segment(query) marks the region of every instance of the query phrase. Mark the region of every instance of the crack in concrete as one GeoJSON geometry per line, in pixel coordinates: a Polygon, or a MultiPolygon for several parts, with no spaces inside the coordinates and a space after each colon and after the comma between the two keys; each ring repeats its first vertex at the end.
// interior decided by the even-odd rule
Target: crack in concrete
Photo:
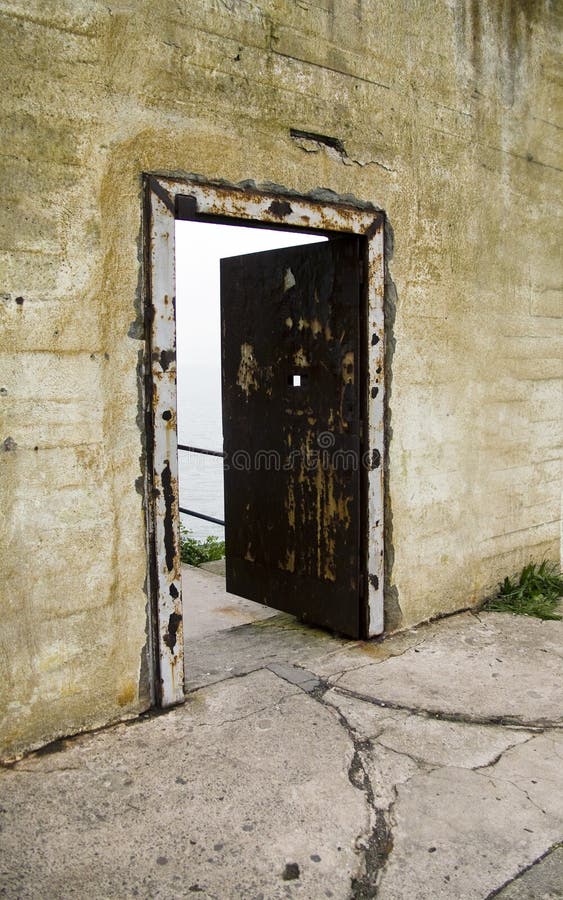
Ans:
{"type": "MultiPolygon", "coordinates": [[[[400,756],[405,757],[415,764],[424,769],[426,773],[429,773],[445,766],[436,763],[432,763],[421,757],[419,757],[404,750],[400,750],[386,744],[380,739],[384,734],[387,729],[385,729],[380,735],[371,738],[372,743],[376,743],[386,751],[400,756]]],[[[411,776],[402,783],[408,783],[406,782],[415,775],[411,776]]]]}
{"type": "Polygon", "coordinates": [[[243,678],[249,675],[266,670],[267,666],[266,665],[263,665],[252,668],[229,673],[217,679],[204,684],[197,685],[194,687],[185,686],[185,690],[186,698],[191,695],[203,690],[213,687],[215,685],[219,685],[238,678],[243,678]]]}
{"type": "Polygon", "coordinates": [[[293,141],[306,153],[317,153],[323,151],[331,158],[342,163],[347,166],[357,165],[360,169],[374,165],[390,173],[395,173],[395,170],[388,166],[378,160],[370,159],[363,160],[350,155],[347,151],[342,141],[313,133],[299,132],[289,134],[293,141]]]}
{"type": "Polygon", "coordinates": [[[529,153],[525,155],[517,153],[501,147],[496,147],[493,145],[485,145],[486,148],[527,162],[541,167],[550,169],[561,173],[563,169],[554,165],[536,159],[529,153]]]}
{"type": "MultiPolygon", "coordinates": [[[[450,768],[447,764],[429,761],[429,760],[403,750],[399,750],[395,747],[385,742],[384,737],[390,726],[385,725],[375,734],[370,736],[370,740],[374,743],[376,743],[387,751],[406,757],[414,763],[419,765],[429,773],[442,768],[450,768]]],[[[509,744],[493,757],[490,761],[477,766],[460,766],[470,771],[478,772],[495,766],[509,750],[521,747],[537,737],[538,733],[530,733],[526,740],[509,744]]],[[[475,723],[466,723],[470,725],[475,723]]]]}
{"type": "Polygon", "coordinates": [[[199,722],[194,726],[198,728],[204,727],[219,728],[228,724],[234,724],[243,721],[259,714],[279,707],[287,701],[294,698],[301,692],[297,690],[293,693],[281,698],[275,702],[251,711],[251,712],[232,718],[228,718],[217,722],[199,722]]]}
{"type": "MultiPolygon", "coordinates": [[[[353,756],[348,771],[348,777],[351,784],[363,793],[370,817],[371,833],[357,836],[356,846],[363,854],[363,873],[352,878],[350,900],[368,900],[377,896],[379,881],[393,848],[393,810],[398,797],[397,785],[391,786],[394,798],[385,809],[377,806],[373,788],[364,759],[367,751],[379,746],[392,753],[407,758],[419,769],[400,783],[404,785],[414,779],[450,767],[432,763],[411,753],[387,746],[380,738],[385,735],[385,728],[370,738],[362,738],[340,709],[323,699],[329,688],[342,695],[383,708],[396,709],[414,715],[449,722],[492,727],[502,727],[519,733],[526,726],[510,717],[490,717],[432,711],[381,700],[338,687],[336,683],[322,679],[302,667],[292,667],[304,675],[294,682],[290,677],[290,682],[332,711],[350,739],[353,749],[353,756]],[[310,684],[316,681],[316,686],[311,691],[310,684]]],[[[501,751],[486,765],[464,768],[484,777],[494,786],[494,779],[485,771],[497,764],[508,751],[529,742],[546,729],[546,724],[528,723],[526,729],[529,733],[525,741],[512,743],[501,751]]],[[[525,789],[507,779],[498,779],[505,781],[524,794],[530,804],[545,814],[525,789]]],[[[282,678],[284,674],[273,672],[282,678]]]]}
{"type": "Polygon", "coordinates": [[[499,777],[495,780],[492,776],[487,776],[482,772],[475,771],[475,774],[484,776],[494,787],[498,781],[499,782],[509,784],[525,796],[529,803],[540,812],[545,816],[547,811],[537,804],[530,796],[527,790],[516,783],[509,779],[499,777]]]}
{"type": "Polygon", "coordinates": [[[315,62],[310,59],[306,59],[269,47],[275,55],[316,68],[320,68],[324,71],[329,71],[350,79],[382,88],[390,91],[394,90],[391,86],[357,74],[353,74],[344,70],[327,64],[326,62],[320,63],[315,62]]]}
{"type": "Polygon", "coordinates": [[[489,762],[480,766],[473,767],[473,771],[480,772],[478,771],[494,767],[503,757],[508,751],[516,747],[523,747],[530,741],[537,737],[537,733],[528,735],[530,736],[524,741],[511,744],[502,750],[489,762]]]}
{"type": "MultiPolygon", "coordinates": [[[[352,879],[350,900],[366,900],[377,896],[378,883],[393,848],[392,819],[394,806],[398,797],[397,785],[391,785],[394,798],[386,808],[376,806],[374,791],[363,756],[377,744],[387,751],[407,758],[418,767],[417,771],[401,782],[403,786],[415,778],[428,775],[435,771],[453,767],[437,764],[433,764],[416,755],[387,746],[380,738],[385,735],[386,727],[370,738],[362,738],[340,709],[324,699],[326,692],[331,690],[340,695],[383,708],[394,709],[422,717],[463,724],[504,728],[519,732],[524,729],[529,732],[527,740],[509,744],[486,765],[461,767],[484,777],[494,786],[494,778],[486,773],[487,769],[494,767],[509,750],[527,743],[546,730],[547,725],[534,723],[525,726],[509,717],[489,717],[432,711],[381,700],[346,689],[337,687],[336,683],[321,678],[303,667],[286,664],[267,669],[278,677],[293,685],[331,711],[348,735],[353,748],[353,756],[348,771],[349,782],[364,794],[371,822],[371,832],[368,836],[358,835],[356,847],[363,852],[364,872],[352,879]]],[[[536,804],[525,789],[506,779],[497,779],[504,781],[523,793],[531,804],[545,815],[545,810],[536,804]]]]}
{"type": "Polygon", "coordinates": [[[536,732],[541,733],[548,729],[559,730],[563,729],[563,723],[545,720],[532,722],[528,721],[521,721],[512,716],[507,715],[501,716],[481,716],[464,713],[446,712],[418,707],[413,707],[396,701],[384,700],[333,684],[332,689],[338,694],[380,707],[409,712],[413,715],[449,722],[481,725],[486,726],[497,726],[536,732]]]}
{"type": "MultiPolygon", "coordinates": [[[[361,832],[356,841],[356,848],[363,853],[364,863],[364,873],[352,878],[350,900],[367,900],[376,896],[378,878],[392,850],[393,839],[389,821],[393,802],[385,810],[377,806],[372,784],[362,756],[370,746],[370,740],[360,738],[356,731],[339,709],[324,700],[324,696],[330,687],[326,681],[301,667],[292,667],[310,675],[309,679],[296,685],[300,690],[320,704],[334,716],[349,737],[353,750],[353,755],[348,770],[348,779],[355,788],[363,793],[369,813],[371,832],[365,838],[361,832]],[[307,689],[304,685],[316,679],[317,685],[312,689],[307,689]]],[[[287,680],[283,675],[273,671],[283,680],[287,680]]],[[[393,785],[395,799],[398,793],[393,785]]]]}
{"type": "Polygon", "coordinates": [[[285,663],[272,662],[265,668],[269,671],[293,686],[296,686],[308,694],[317,693],[322,690],[322,694],[324,694],[324,684],[320,678],[301,666],[285,663]]]}
{"type": "MultiPolygon", "coordinates": [[[[367,900],[376,896],[379,875],[385,865],[393,847],[393,837],[389,822],[392,804],[384,810],[376,805],[374,791],[363,756],[370,746],[370,740],[360,738],[341,711],[321,700],[320,702],[334,714],[348,735],[354,750],[354,754],[348,770],[348,777],[352,785],[363,793],[370,815],[371,833],[365,838],[360,834],[356,841],[357,848],[362,851],[364,859],[364,873],[352,878],[350,900],[367,900]]],[[[396,791],[393,785],[393,790],[396,798],[396,791]]]]}
{"type": "Polygon", "coordinates": [[[329,676],[328,680],[331,685],[335,687],[341,678],[348,674],[386,662],[391,659],[395,659],[400,657],[411,651],[416,652],[417,648],[424,644],[426,639],[425,638],[396,653],[391,652],[386,656],[380,660],[374,660],[345,668],[342,671],[329,676]]]}
{"type": "Polygon", "coordinates": [[[558,841],[552,845],[542,854],[531,863],[519,871],[514,877],[507,880],[502,885],[495,889],[484,898],[484,900],[492,900],[500,894],[510,885],[519,879],[537,865],[544,861],[552,853],[557,850],[563,848],[563,841],[558,841]]]}
{"type": "MultiPolygon", "coordinates": [[[[11,770],[16,773],[22,773],[36,775],[43,777],[46,775],[57,773],[57,774],[70,772],[75,773],[89,767],[79,764],[72,766],[56,766],[48,768],[30,768],[24,764],[26,759],[16,762],[12,764],[8,764],[0,766],[1,769],[11,770]]],[[[31,753],[28,758],[33,761],[34,757],[31,753]]]]}

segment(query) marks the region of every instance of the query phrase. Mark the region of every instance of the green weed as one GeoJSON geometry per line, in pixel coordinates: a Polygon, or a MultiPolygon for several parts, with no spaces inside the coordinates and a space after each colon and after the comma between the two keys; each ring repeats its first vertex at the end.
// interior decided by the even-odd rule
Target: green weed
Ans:
{"type": "Polygon", "coordinates": [[[203,563],[211,561],[220,560],[225,554],[225,542],[213,536],[208,536],[205,540],[201,541],[193,537],[185,526],[180,525],[181,561],[193,566],[199,566],[203,563]]]}
{"type": "Polygon", "coordinates": [[[563,575],[555,564],[544,561],[539,564],[531,563],[524,567],[518,579],[511,580],[507,577],[500,583],[497,595],[485,603],[485,609],[492,611],[500,611],[529,616],[550,620],[561,620],[562,616],[557,611],[559,599],[563,594],[563,575]]]}

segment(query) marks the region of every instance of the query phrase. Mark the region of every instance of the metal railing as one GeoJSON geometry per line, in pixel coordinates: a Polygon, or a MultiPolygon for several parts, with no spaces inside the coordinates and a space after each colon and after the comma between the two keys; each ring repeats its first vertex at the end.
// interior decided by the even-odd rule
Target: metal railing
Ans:
{"type": "MultiPolygon", "coordinates": [[[[205,520],[224,527],[225,523],[224,521],[214,517],[179,506],[179,512],[189,516],[205,520]]],[[[224,458],[224,453],[220,451],[208,450],[178,443],[178,449],[187,452],[191,452],[223,458],[224,458]]]]}

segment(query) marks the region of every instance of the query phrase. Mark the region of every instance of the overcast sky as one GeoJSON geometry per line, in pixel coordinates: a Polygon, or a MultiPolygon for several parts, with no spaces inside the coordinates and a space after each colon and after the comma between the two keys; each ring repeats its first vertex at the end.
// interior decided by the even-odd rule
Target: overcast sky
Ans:
{"type": "Polygon", "coordinates": [[[213,365],[218,367],[220,362],[220,259],[224,257],[327,240],[322,236],[272,230],[186,221],[176,221],[176,307],[179,369],[189,365],[213,365]]]}

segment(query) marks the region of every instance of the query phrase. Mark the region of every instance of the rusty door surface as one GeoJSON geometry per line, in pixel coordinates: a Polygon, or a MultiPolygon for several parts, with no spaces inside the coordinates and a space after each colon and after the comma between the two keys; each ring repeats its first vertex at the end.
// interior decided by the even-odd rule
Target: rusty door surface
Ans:
{"type": "Polygon", "coordinates": [[[361,492],[359,358],[360,334],[360,245],[358,237],[344,236],[327,242],[222,259],[221,268],[222,370],[225,483],[226,568],[227,591],[296,615],[303,620],[355,637],[363,636],[365,620],[360,572],[361,549],[360,496],[361,492]]]}

